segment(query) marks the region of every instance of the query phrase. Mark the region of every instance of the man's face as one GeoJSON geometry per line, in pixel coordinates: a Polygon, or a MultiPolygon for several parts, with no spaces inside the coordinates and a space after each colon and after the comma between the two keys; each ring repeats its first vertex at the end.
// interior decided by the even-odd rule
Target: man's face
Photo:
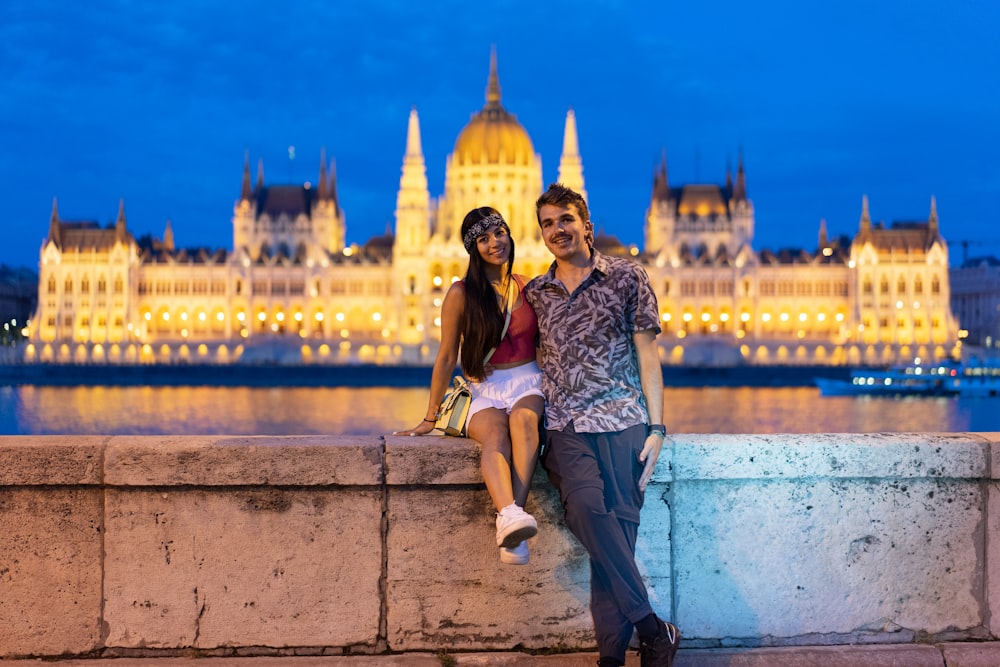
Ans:
{"type": "Polygon", "coordinates": [[[570,204],[569,209],[550,204],[545,204],[539,210],[539,223],[543,240],[547,248],[557,260],[567,260],[578,256],[589,257],[590,251],[586,241],[588,226],[582,221],[574,204],[570,204]]]}

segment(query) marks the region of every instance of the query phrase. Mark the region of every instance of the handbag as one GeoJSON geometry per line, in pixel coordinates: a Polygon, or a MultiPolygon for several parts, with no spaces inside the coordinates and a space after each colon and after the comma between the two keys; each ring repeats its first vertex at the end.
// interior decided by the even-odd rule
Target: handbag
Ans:
{"type": "MultiPolygon", "coordinates": [[[[446,392],[438,411],[435,427],[450,436],[464,437],[469,409],[471,405],[471,390],[465,378],[459,375],[454,377],[452,387],[446,392]]],[[[516,290],[510,290],[507,297],[505,312],[505,321],[500,337],[502,341],[509,327],[513,303],[516,301],[516,290]]],[[[484,358],[484,366],[489,360],[497,347],[493,347],[484,358]]]]}
{"type": "Polygon", "coordinates": [[[471,403],[471,392],[467,382],[462,376],[454,376],[452,387],[447,391],[439,409],[435,427],[450,436],[464,436],[468,413],[471,403]]]}

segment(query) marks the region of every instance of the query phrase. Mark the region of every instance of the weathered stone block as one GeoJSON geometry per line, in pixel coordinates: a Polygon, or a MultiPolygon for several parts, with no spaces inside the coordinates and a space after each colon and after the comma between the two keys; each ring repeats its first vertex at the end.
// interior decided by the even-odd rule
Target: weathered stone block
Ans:
{"type": "Polygon", "coordinates": [[[909,629],[932,633],[978,627],[983,619],[982,553],[976,546],[982,543],[984,498],[979,484],[951,479],[820,479],[792,484],[771,480],[729,482],[681,480],[677,482],[675,530],[676,595],[678,614],[688,637],[790,637],[801,635],[888,633],[909,629]]]}
{"type": "Polygon", "coordinates": [[[68,488],[0,486],[0,657],[78,654],[91,651],[101,646],[102,510],[101,492],[97,489],[82,487],[68,488]]]}
{"type": "Polygon", "coordinates": [[[487,492],[481,486],[448,488],[390,487],[388,519],[387,637],[390,649],[400,651],[451,649],[458,651],[509,649],[518,646],[537,649],[560,645],[575,648],[594,646],[589,609],[589,563],[585,553],[562,523],[562,511],[557,495],[542,477],[537,476],[526,508],[539,519],[540,534],[530,540],[531,562],[527,566],[501,565],[495,539],[495,512],[487,492]]]}
{"type": "Polygon", "coordinates": [[[368,437],[291,436],[249,436],[233,437],[199,436],[130,436],[112,438],[106,447],[105,482],[114,486],[190,485],[207,486],[252,485],[293,486],[338,485],[379,485],[382,478],[382,443],[380,438],[368,437]]]}
{"type": "Polygon", "coordinates": [[[103,436],[0,436],[0,486],[23,485],[95,485],[101,483],[102,471],[101,451],[108,438],[103,436]]]}
{"type": "Polygon", "coordinates": [[[215,490],[195,489],[108,490],[107,503],[105,613],[108,629],[107,646],[169,648],[178,647],[263,646],[274,647],[374,645],[378,634],[380,607],[379,579],[382,571],[382,497],[379,489],[353,487],[297,489],[267,487],[215,490]]]}

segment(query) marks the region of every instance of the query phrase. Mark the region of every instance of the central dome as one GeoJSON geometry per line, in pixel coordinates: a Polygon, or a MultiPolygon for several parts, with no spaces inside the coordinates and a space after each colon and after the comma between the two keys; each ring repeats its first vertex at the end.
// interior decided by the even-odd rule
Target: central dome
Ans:
{"type": "Polygon", "coordinates": [[[534,158],[534,151],[531,139],[513,114],[509,113],[501,104],[495,52],[491,56],[490,71],[486,94],[486,104],[482,110],[475,114],[457,138],[453,152],[454,158],[459,164],[484,164],[529,165],[534,158]]]}

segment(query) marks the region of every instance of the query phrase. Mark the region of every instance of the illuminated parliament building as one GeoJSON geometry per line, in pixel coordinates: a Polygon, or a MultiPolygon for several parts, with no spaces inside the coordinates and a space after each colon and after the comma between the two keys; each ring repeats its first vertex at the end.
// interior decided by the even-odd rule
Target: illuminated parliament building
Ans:
{"type": "MultiPolygon", "coordinates": [[[[168,222],[163,240],[136,239],[128,229],[123,203],[113,226],[61,220],[55,201],[40,259],[38,307],[30,326],[25,361],[96,364],[263,363],[292,364],[432,364],[439,339],[441,301],[451,282],[463,276],[468,258],[458,232],[466,211],[487,204],[502,211],[517,242],[517,271],[530,276],[547,271],[552,260],[540,237],[534,202],[544,189],[541,159],[525,129],[502,104],[495,55],[491,60],[484,107],[462,129],[447,160],[443,195],[433,198],[429,192],[417,110],[410,111],[393,231],[361,245],[348,245],[334,169],[321,157],[316,184],[289,185],[267,184],[260,164],[253,178],[249,157],[244,162],[240,195],[232,210],[232,250],[178,249],[168,222]]],[[[665,159],[654,169],[642,248],[625,247],[614,238],[598,234],[597,247],[607,253],[631,258],[646,268],[658,297],[663,333],[658,339],[663,364],[880,364],[944,359],[958,350],[958,327],[949,307],[948,253],[932,198],[927,221],[874,225],[864,198],[855,237],[829,238],[821,221],[815,252],[754,249],[755,214],[741,155],[736,173],[720,184],[671,184],[665,159]]],[[[573,110],[567,112],[557,180],[587,196],[573,110]]]]}

